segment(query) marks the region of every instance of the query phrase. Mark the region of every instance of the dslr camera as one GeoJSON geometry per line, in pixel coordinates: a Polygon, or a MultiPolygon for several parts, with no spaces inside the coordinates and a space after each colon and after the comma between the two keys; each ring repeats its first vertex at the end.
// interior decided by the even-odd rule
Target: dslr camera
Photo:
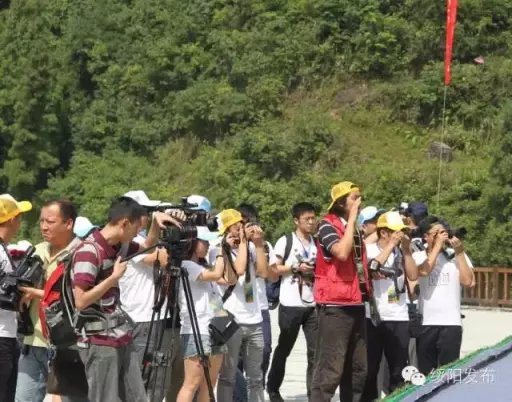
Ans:
{"type": "Polygon", "coordinates": [[[17,286],[37,287],[41,282],[43,271],[43,261],[35,254],[35,247],[32,246],[28,248],[24,257],[17,266],[13,266],[13,272],[7,273],[4,270],[0,271],[0,308],[12,311],[19,311],[19,306],[22,295],[17,286]]]}
{"type": "Polygon", "coordinates": [[[370,259],[368,266],[370,275],[372,273],[377,273],[382,275],[387,278],[391,279],[400,277],[403,273],[403,270],[398,268],[398,269],[391,267],[392,268],[383,266],[380,262],[374,259],[372,259],[371,261],[370,259]]]}
{"type": "Polygon", "coordinates": [[[301,276],[302,278],[306,283],[311,285],[314,281],[314,269],[316,265],[316,257],[313,257],[307,258],[300,254],[296,254],[297,266],[298,266],[303,263],[307,265],[312,267],[312,269],[308,271],[296,271],[293,273],[294,277],[297,276],[301,276]]]}
{"type": "MultiPolygon", "coordinates": [[[[465,227],[455,228],[451,228],[446,224],[445,226],[448,233],[448,238],[450,239],[454,237],[456,237],[460,239],[465,239],[463,238],[467,235],[467,231],[465,227]]],[[[446,243],[443,248],[443,253],[447,259],[451,260],[451,259],[455,258],[455,252],[449,243],[446,243]]]]}
{"type": "Polygon", "coordinates": [[[171,224],[161,231],[161,241],[169,245],[179,246],[184,243],[188,243],[197,237],[197,226],[206,226],[210,231],[214,231],[218,230],[218,223],[215,217],[213,217],[206,211],[197,209],[197,204],[191,204],[187,202],[187,197],[182,197],[179,205],[168,204],[156,209],[160,210],[164,209],[164,213],[169,210],[180,210],[184,212],[186,216],[186,219],[181,228],[171,224]]]}

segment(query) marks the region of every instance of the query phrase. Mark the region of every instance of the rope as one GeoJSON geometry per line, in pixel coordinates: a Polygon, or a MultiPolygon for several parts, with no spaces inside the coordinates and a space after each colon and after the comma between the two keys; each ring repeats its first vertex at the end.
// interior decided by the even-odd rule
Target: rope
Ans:
{"type": "MultiPolygon", "coordinates": [[[[443,149],[441,148],[439,156],[439,164],[438,175],[437,190],[436,213],[439,214],[440,203],[441,185],[442,164],[443,160],[443,149]]],[[[441,143],[445,144],[444,141],[446,130],[446,121],[445,117],[446,111],[446,106],[447,92],[448,86],[445,85],[444,88],[443,106],[442,117],[442,124],[441,143]]]]}

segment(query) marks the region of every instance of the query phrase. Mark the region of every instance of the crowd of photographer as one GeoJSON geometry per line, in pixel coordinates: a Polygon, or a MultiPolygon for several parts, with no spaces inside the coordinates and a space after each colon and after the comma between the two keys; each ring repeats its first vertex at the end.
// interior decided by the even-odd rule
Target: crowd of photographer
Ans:
{"type": "Polygon", "coordinates": [[[64,199],[51,200],[41,206],[40,229],[44,241],[33,248],[24,243],[10,244],[20,229],[22,214],[33,209],[29,201],[18,202],[8,194],[0,195],[0,401],[43,401],[47,393],[55,394],[54,401],[179,401],[263,402],[265,387],[271,402],[283,401],[280,391],[285,375],[287,361],[302,327],[307,345],[306,390],[310,402],[330,401],[339,387],[341,401],[372,401],[404,384],[402,369],[415,364],[423,375],[459,357],[462,338],[460,306],[461,286],[475,286],[472,266],[460,240],[442,219],[429,215],[424,203],[411,203],[389,211],[371,206],[361,209],[361,190],[351,182],[340,182],[331,189],[331,201],[326,216],[319,217],[315,206],[305,201],[295,204],[291,213],[295,230],[280,237],[273,247],[266,239],[255,206],[245,204],[213,214],[209,200],[201,196],[190,196],[177,206],[150,200],[143,191],[131,191],[111,203],[105,225],[98,227],[78,215],[73,203],[64,199]],[[278,308],[279,337],[273,352],[269,309],[278,308]]]}

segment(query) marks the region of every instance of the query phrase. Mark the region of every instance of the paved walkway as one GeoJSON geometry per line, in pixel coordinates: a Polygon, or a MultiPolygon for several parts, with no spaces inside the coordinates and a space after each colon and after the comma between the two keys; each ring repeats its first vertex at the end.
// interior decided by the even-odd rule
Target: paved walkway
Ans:
{"type": "MultiPolygon", "coordinates": [[[[463,309],[463,313],[466,317],[463,321],[464,328],[461,352],[463,356],[478,349],[495,344],[508,336],[512,335],[512,312],[504,311],[477,309],[463,309]]],[[[290,356],[288,360],[285,380],[282,388],[281,393],[285,401],[303,402],[307,402],[305,387],[306,353],[306,348],[305,339],[302,333],[298,337],[295,348],[290,356]]],[[[279,333],[279,329],[277,323],[277,310],[271,312],[273,345],[275,347],[279,333]]],[[[337,395],[332,401],[339,401],[337,395]]]]}
{"type": "MultiPolygon", "coordinates": [[[[483,347],[493,345],[512,334],[512,312],[504,311],[477,309],[464,309],[463,312],[467,317],[463,320],[464,329],[462,347],[462,356],[483,347]]],[[[281,393],[285,401],[296,402],[307,402],[305,381],[306,361],[306,348],[305,339],[302,332],[298,338],[295,347],[290,356],[287,363],[287,369],[284,383],[281,389],[281,393]]],[[[279,333],[279,329],[277,323],[277,309],[271,312],[273,345],[275,347],[279,333]]],[[[332,401],[339,401],[337,394],[332,401]]],[[[45,402],[51,399],[46,397],[45,402]]]]}

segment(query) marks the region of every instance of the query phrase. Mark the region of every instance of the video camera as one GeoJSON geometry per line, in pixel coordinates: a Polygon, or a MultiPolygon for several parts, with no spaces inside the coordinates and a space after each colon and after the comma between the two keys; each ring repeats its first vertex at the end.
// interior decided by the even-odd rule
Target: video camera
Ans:
{"type": "Polygon", "coordinates": [[[161,231],[161,241],[167,244],[176,246],[185,243],[189,242],[197,237],[197,226],[206,226],[210,231],[214,231],[218,230],[218,223],[215,217],[213,217],[206,211],[197,209],[197,204],[192,204],[187,202],[187,197],[182,197],[180,205],[164,204],[154,209],[166,212],[170,210],[180,210],[184,212],[186,216],[186,219],[181,228],[171,224],[161,231]]]}
{"type": "Polygon", "coordinates": [[[21,296],[22,296],[18,286],[37,287],[41,281],[43,273],[43,263],[40,257],[34,255],[35,251],[35,247],[29,246],[24,257],[17,266],[13,266],[13,272],[7,273],[4,271],[0,271],[0,308],[3,309],[13,311],[19,311],[21,296]]]}

